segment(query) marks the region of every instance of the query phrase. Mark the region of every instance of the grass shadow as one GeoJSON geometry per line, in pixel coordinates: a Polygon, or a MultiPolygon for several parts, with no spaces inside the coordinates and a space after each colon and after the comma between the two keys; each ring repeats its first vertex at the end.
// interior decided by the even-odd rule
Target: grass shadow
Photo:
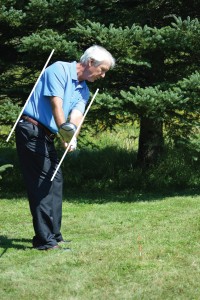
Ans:
{"type": "Polygon", "coordinates": [[[1,253],[0,254],[0,259],[6,251],[11,248],[18,250],[22,250],[31,249],[33,248],[29,246],[25,246],[24,243],[31,243],[31,240],[29,239],[23,239],[25,238],[19,239],[8,238],[5,236],[0,236],[0,248],[3,248],[3,252],[1,253]]]}
{"type": "Polygon", "coordinates": [[[21,192],[15,192],[6,190],[2,191],[2,189],[0,195],[0,200],[9,200],[25,198],[27,199],[27,195],[25,191],[21,192]]]}
{"type": "Polygon", "coordinates": [[[180,190],[168,191],[163,191],[162,193],[156,192],[158,193],[148,192],[120,191],[116,192],[100,191],[90,192],[92,191],[82,191],[72,190],[64,192],[64,201],[72,203],[98,204],[103,204],[111,202],[131,203],[132,202],[142,202],[161,201],[169,197],[173,197],[190,196],[194,197],[200,195],[200,189],[194,189],[184,190],[180,190]]]}
{"type": "MultiPolygon", "coordinates": [[[[139,202],[154,201],[163,200],[168,197],[172,197],[191,196],[191,197],[200,195],[200,188],[194,188],[192,189],[168,190],[160,192],[140,191],[135,191],[127,190],[121,191],[97,190],[93,191],[82,189],[78,189],[80,190],[74,189],[64,190],[63,197],[63,201],[71,203],[102,204],[113,202],[123,202],[121,203],[130,202],[139,202]]],[[[17,193],[6,191],[1,191],[0,200],[10,200],[17,199],[21,200],[23,198],[28,201],[27,196],[25,191],[23,192],[17,193]]]]}

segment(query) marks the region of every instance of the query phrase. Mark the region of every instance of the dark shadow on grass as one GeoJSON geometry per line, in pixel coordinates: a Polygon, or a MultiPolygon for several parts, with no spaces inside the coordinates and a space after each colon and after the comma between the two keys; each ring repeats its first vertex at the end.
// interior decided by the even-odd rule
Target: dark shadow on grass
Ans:
{"type": "MultiPolygon", "coordinates": [[[[197,186],[199,179],[198,165],[191,160],[191,155],[187,154],[182,156],[183,150],[179,151],[176,149],[166,149],[165,155],[160,163],[157,167],[147,170],[143,170],[137,166],[136,159],[136,152],[132,152],[111,146],[101,149],[87,149],[87,147],[78,152],[70,154],[64,161],[62,166],[64,181],[64,201],[75,203],[91,203],[126,202],[130,202],[163,200],[167,197],[184,196],[195,196],[200,195],[200,190],[197,186]],[[192,181],[187,184],[189,176],[194,175],[192,181]]],[[[14,168],[3,173],[3,177],[0,181],[0,199],[13,200],[22,200],[27,199],[27,196],[16,156],[16,149],[0,149],[0,156],[4,157],[3,163],[10,163],[14,165],[14,168]]]]}
{"type": "Polygon", "coordinates": [[[13,198],[16,202],[17,199],[21,200],[21,198],[29,199],[27,197],[27,195],[25,191],[19,192],[15,192],[7,190],[1,190],[0,193],[0,201],[2,198],[2,200],[6,199],[7,200],[13,200],[13,198]]]}
{"type": "MultiPolygon", "coordinates": [[[[101,190],[94,190],[94,191],[83,189],[65,189],[63,196],[63,201],[73,203],[81,203],[92,204],[96,203],[99,204],[103,204],[111,202],[119,202],[123,203],[128,202],[159,201],[163,200],[167,197],[174,197],[189,196],[194,197],[200,195],[200,189],[195,188],[191,189],[182,189],[168,190],[160,192],[156,191],[155,192],[149,191],[137,191],[129,190],[123,191],[101,190]]],[[[6,191],[1,191],[0,199],[12,200],[16,201],[17,199],[21,200],[23,198],[28,201],[27,199],[27,195],[25,191],[17,194],[12,192],[6,191]]]]}
{"type": "Polygon", "coordinates": [[[64,201],[71,203],[75,203],[98,204],[103,204],[111,202],[119,202],[124,203],[143,202],[160,201],[164,200],[169,197],[180,197],[189,196],[194,197],[200,195],[200,190],[198,189],[180,190],[169,191],[155,192],[150,192],[118,191],[93,191],[95,192],[89,191],[82,191],[72,190],[64,192],[64,201]]]}
{"type": "Polygon", "coordinates": [[[0,259],[6,251],[11,248],[13,248],[17,250],[22,250],[31,249],[33,248],[29,246],[25,246],[24,243],[31,243],[31,240],[29,239],[18,239],[8,238],[5,236],[0,236],[0,248],[3,248],[3,252],[1,253],[0,254],[0,259]]]}

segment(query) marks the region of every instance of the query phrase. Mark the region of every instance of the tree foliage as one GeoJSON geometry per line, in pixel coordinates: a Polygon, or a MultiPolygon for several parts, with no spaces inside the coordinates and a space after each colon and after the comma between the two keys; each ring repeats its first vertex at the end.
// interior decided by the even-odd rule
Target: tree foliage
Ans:
{"type": "MultiPolygon", "coordinates": [[[[190,7],[187,1],[159,1],[155,0],[147,1],[113,0],[86,1],[82,0],[26,0],[22,1],[12,0],[1,0],[0,23],[0,49],[1,53],[0,62],[1,79],[0,86],[1,91],[0,102],[11,101],[14,106],[22,106],[27,98],[50,52],[54,47],[55,53],[50,63],[57,60],[78,60],[83,51],[92,44],[99,44],[107,48],[116,59],[116,67],[106,75],[106,79],[95,83],[90,87],[92,92],[98,87],[100,90],[90,118],[91,123],[101,123],[102,127],[111,127],[116,123],[140,121],[141,127],[140,138],[143,142],[140,147],[147,146],[147,152],[153,145],[161,149],[166,138],[176,141],[187,140],[198,132],[199,120],[199,83],[200,45],[199,38],[200,30],[198,1],[190,1],[190,7]],[[151,132],[147,129],[151,123],[151,132]],[[150,142],[153,136],[154,141],[150,142]]],[[[8,112],[6,121],[12,123],[12,116],[8,112]]],[[[0,106],[2,113],[5,106],[0,106]]],[[[1,118],[3,123],[5,118],[1,118]]]]}

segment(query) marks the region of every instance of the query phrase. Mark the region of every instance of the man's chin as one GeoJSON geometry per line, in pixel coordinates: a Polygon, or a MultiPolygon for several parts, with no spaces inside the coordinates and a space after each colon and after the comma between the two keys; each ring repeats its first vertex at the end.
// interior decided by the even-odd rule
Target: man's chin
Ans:
{"type": "Polygon", "coordinates": [[[90,78],[86,81],[93,82],[97,79],[93,78],[90,78]]]}

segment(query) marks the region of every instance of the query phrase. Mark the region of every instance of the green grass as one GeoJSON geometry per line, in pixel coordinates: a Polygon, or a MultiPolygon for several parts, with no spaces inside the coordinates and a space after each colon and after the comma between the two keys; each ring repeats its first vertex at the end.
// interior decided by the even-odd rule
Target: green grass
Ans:
{"type": "Polygon", "coordinates": [[[63,204],[63,220],[62,231],[66,239],[72,239],[71,246],[72,252],[52,251],[41,252],[31,249],[31,239],[33,232],[28,204],[25,198],[13,199],[5,198],[1,200],[0,222],[1,226],[0,261],[0,299],[4,300],[15,299],[42,299],[76,299],[80,300],[101,299],[118,300],[127,299],[200,299],[200,195],[174,196],[169,197],[149,195],[112,195],[108,196],[95,196],[69,197],[63,204]]]}

